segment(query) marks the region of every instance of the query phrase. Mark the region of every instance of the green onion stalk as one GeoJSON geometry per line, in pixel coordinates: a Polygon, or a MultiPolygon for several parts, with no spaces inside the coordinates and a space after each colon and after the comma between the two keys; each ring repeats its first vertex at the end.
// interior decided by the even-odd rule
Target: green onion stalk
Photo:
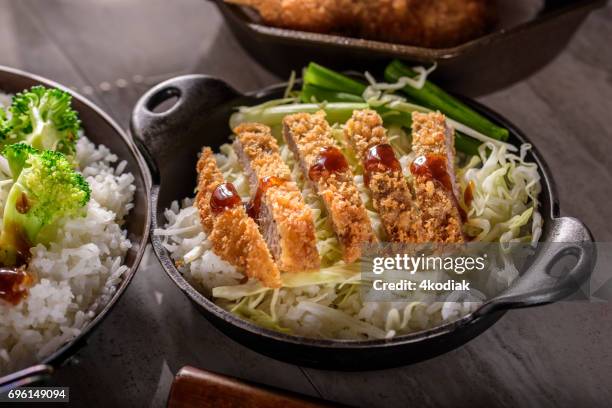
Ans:
{"type": "MultiPolygon", "coordinates": [[[[301,102],[306,103],[328,102],[332,107],[334,103],[361,103],[365,102],[362,96],[368,86],[359,81],[314,63],[310,63],[304,74],[304,83],[300,96],[301,102]]],[[[410,129],[412,122],[411,110],[401,110],[390,108],[386,106],[370,106],[380,114],[386,124],[395,124],[410,129]]],[[[471,155],[477,154],[480,142],[457,131],[455,143],[457,149],[471,155]]],[[[419,111],[427,111],[431,110],[429,106],[423,107],[411,104],[406,104],[419,111]]]]}
{"type": "MultiPolygon", "coordinates": [[[[418,89],[407,84],[402,90],[406,95],[416,102],[434,110],[438,110],[453,119],[485,135],[497,140],[503,141],[507,141],[509,134],[508,130],[496,125],[454,97],[450,95],[434,84],[429,81],[425,81],[423,87],[418,89]]],[[[398,60],[395,60],[386,67],[384,75],[386,80],[390,82],[397,82],[400,78],[405,77],[413,78],[419,75],[415,71],[406,66],[398,60]]]]}

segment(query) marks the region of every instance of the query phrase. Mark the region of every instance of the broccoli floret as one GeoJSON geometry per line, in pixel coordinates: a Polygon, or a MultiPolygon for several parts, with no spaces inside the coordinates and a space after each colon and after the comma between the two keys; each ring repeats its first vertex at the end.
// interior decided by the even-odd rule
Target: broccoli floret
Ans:
{"type": "Polygon", "coordinates": [[[5,130],[6,136],[4,142],[0,141],[0,145],[19,142],[24,142],[40,150],[56,150],[68,155],[74,154],[80,126],[80,122],[77,112],[73,110],[71,106],[72,96],[68,93],[59,89],[48,89],[42,86],[34,86],[30,90],[14,95],[10,109],[10,117],[5,130]]]}
{"type": "Polygon", "coordinates": [[[4,109],[0,108],[0,146],[6,144],[9,137],[11,126],[4,110],[4,109]]]}
{"type": "Polygon", "coordinates": [[[17,180],[30,155],[38,153],[38,150],[24,143],[19,143],[8,146],[2,150],[2,154],[6,159],[9,165],[10,170],[14,181],[17,180]]]}
{"type": "Polygon", "coordinates": [[[4,210],[2,231],[0,235],[0,264],[10,266],[27,261],[30,247],[42,242],[41,237],[48,236],[61,218],[80,215],[90,198],[90,187],[83,177],[73,169],[71,162],[61,153],[53,151],[40,151],[23,143],[6,146],[1,153],[7,159],[15,181],[9,192],[4,210]]]}

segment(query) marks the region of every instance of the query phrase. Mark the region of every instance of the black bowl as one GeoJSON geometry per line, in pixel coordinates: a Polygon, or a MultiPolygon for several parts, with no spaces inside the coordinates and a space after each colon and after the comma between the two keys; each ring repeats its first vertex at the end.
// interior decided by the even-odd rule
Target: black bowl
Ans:
{"type": "MultiPolygon", "coordinates": [[[[245,7],[226,3],[222,0],[214,0],[230,29],[247,52],[264,67],[284,78],[288,78],[292,70],[298,72],[311,61],[316,61],[326,66],[341,70],[370,70],[377,75],[392,57],[416,64],[430,64],[435,62],[439,65],[433,76],[435,80],[449,90],[467,95],[477,95],[492,92],[528,76],[549,62],[564,48],[584,19],[595,9],[604,5],[606,0],[546,0],[543,7],[537,14],[519,22],[507,21],[491,33],[455,47],[439,49],[427,48],[354,38],[337,35],[313,33],[267,26],[253,13],[245,7]]],[[[520,7],[520,2],[507,2],[505,9],[520,7]]]]}
{"type": "Polygon", "coordinates": [[[126,255],[124,263],[129,268],[111,299],[83,330],[81,334],[44,359],[37,365],[0,378],[0,392],[30,383],[46,376],[76,352],[81,347],[86,344],[86,339],[110,311],[126,289],[136,272],[148,241],[150,223],[149,192],[151,182],[148,169],[141,155],[131,139],[126,134],[110,117],[88,100],[65,87],[50,80],[11,68],[0,66],[0,91],[8,93],[16,93],[36,85],[59,88],[72,94],[73,98],[73,107],[79,114],[85,134],[93,143],[106,145],[119,159],[127,162],[126,170],[134,174],[136,189],[134,200],[134,205],[124,227],[133,246],[126,255]]]}
{"type": "MultiPolygon", "coordinates": [[[[230,337],[246,346],[271,357],[301,365],[339,370],[362,370],[402,365],[426,359],[450,350],[470,340],[496,322],[507,309],[539,305],[562,299],[577,289],[576,282],[582,282],[592,271],[596,255],[592,245],[578,245],[592,242],[591,234],[581,222],[572,218],[558,218],[559,208],[551,175],[535,148],[527,158],[538,164],[543,185],[541,212],[545,222],[542,241],[559,243],[552,248],[541,250],[529,268],[506,292],[488,301],[477,311],[457,321],[428,330],[396,337],[388,340],[346,341],[308,338],[284,334],[260,327],[221,308],[191,286],[177,269],[158,236],[152,235],[153,247],[167,274],[211,322],[230,337]],[[548,275],[547,269],[561,252],[575,247],[578,261],[564,279],[556,279],[548,275]]],[[[173,201],[192,196],[196,180],[195,166],[198,154],[204,144],[216,148],[229,140],[228,118],[238,105],[251,105],[282,96],[286,83],[246,95],[240,94],[221,80],[201,75],[193,75],[173,78],[151,89],[137,103],[132,116],[131,131],[140,144],[153,172],[153,183],[151,191],[152,229],[164,224],[163,212],[173,201]],[[172,97],[178,100],[167,112],[153,113],[154,108],[172,97]]],[[[524,143],[527,139],[518,129],[500,116],[473,101],[463,99],[472,107],[495,122],[509,129],[511,134],[510,142],[515,144],[524,143]]]]}

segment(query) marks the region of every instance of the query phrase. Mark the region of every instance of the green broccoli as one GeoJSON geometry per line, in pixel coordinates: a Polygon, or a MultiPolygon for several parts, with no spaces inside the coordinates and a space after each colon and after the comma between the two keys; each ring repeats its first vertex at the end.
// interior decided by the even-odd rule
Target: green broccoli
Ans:
{"type": "Polygon", "coordinates": [[[15,182],[9,192],[4,209],[3,226],[0,235],[0,265],[11,266],[28,261],[30,248],[35,245],[44,241],[43,237],[51,236],[55,229],[59,220],[65,217],[79,215],[90,198],[90,187],[83,177],[73,169],[71,162],[61,153],[48,150],[40,151],[24,143],[17,143],[5,147],[1,154],[7,159],[15,182]]]}
{"type": "Polygon", "coordinates": [[[0,108],[0,146],[1,146],[7,143],[7,139],[8,139],[11,127],[8,119],[7,118],[6,113],[4,109],[0,108]]]}
{"type": "Polygon", "coordinates": [[[18,142],[24,142],[40,150],[56,150],[68,155],[74,154],[80,126],[80,122],[77,112],[73,110],[71,106],[72,96],[68,93],[59,89],[48,89],[42,86],[34,86],[30,90],[14,95],[10,109],[10,118],[4,128],[5,138],[0,137],[0,146],[18,142]]]}

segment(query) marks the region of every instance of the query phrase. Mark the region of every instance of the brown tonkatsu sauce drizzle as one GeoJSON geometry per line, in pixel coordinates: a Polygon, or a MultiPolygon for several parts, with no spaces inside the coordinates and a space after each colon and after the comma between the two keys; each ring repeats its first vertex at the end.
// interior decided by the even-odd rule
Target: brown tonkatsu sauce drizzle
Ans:
{"type": "Polygon", "coordinates": [[[314,163],[310,168],[308,174],[310,179],[315,182],[319,180],[323,177],[327,177],[333,173],[342,173],[347,171],[349,167],[347,160],[340,150],[334,146],[328,146],[321,149],[321,150],[314,163]]]}
{"type": "Polygon", "coordinates": [[[222,183],[216,187],[211,196],[210,201],[210,206],[213,213],[218,214],[228,209],[230,209],[242,204],[241,199],[234,186],[232,183],[222,183]]]}
{"type": "Polygon", "coordinates": [[[466,222],[468,218],[468,213],[474,198],[474,185],[473,181],[470,181],[465,190],[463,195],[464,207],[458,206],[461,217],[464,222],[466,222]]]}
{"type": "Polygon", "coordinates": [[[25,192],[22,192],[21,194],[16,201],[15,207],[17,211],[21,214],[25,214],[29,211],[30,207],[29,201],[27,196],[25,192]]]}
{"type": "Polygon", "coordinates": [[[401,166],[392,147],[388,144],[379,144],[368,149],[364,163],[364,181],[366,185],[369,185],[371,174],[375,172],[392,172],[401,171],[401,166]]]}
{"type": "Polygon", "coordinates": [[[32,282],[32,279],[23,266],[21,267],[0,267],[0,299],[1,299],[13,305],[16,305],[28,295],[28,288],[32,282]]]}
{"type": "MultiPolygon", "coordinates": [[[[29,288],[34,281],[26,269],[27,264],[31,257],[30,249],[32,245],[22,229],[13,223],[7,223],[4,228],[11,239],[10,247],[11,245],[16,252],[14,260],[9,258],[9,265],[3,265],[0,262],[0,299],[13,305],[19,304],[23,299],[27,297],[29,288]]],[[[18,198],[15,207],[18,212],[25,215],[30,210],[30,205],[26,194],[22,193],[18,198]]]]}
{"type": "Polygon", "coordinates": [[[465,206],[469,209],[473,201],[474,197],[474,185],[473,181],[470,181],[464,192],[464,202],[465,206]]]}
{"type": "Polygon", "coordinates": [[[267,190],[271,187],[277,186],[281,185],[287,181],[285,179],[273,176],[269,176],[263,178],[259,180],[258,187],[256,193],[249,202],[246,207],[247,214],[256,221],[260,218],[261,205],[263,196],[267,190]]]}
{"type": "Polygon", "coordinates": [[[410,169],[412,174],[416,176],[425,176],[440,183],[448,192],[453,192],[451,177],[448,173],[447,166],[447,158],[444,156],[436,154],[429,154],[427,155],[423,155],[416,158],[411,165],[410,169]]]}
{"type": "Polygon", "coordinates": [[[410,167],[411,173],[415,176],[424,176],[442,185],[452,196],[458,210],[460,216],[463,221],[467,221],[467,215],[465,211],[458,203],[453,190],[452,180],[447,168],[447,159],[445,156],[437,154],[428,154],[417,157],[412,163],[410,167]]]}
{"type": "MultiPolygon", "coordinates": [[[[13,223],[6,223],[5,228],[7,235],[12,236],[12,245],[16,250],[16,259],[14,260],[16,265],[23,265],[28,263],[31,257],[30,248],[33,246],[26,235],[24,231],[13,223]]],[[[5,266],[0,263],[0,267],[5,266]]],[[[13,266],[12,264],[7,266],[13,266]]]]}

